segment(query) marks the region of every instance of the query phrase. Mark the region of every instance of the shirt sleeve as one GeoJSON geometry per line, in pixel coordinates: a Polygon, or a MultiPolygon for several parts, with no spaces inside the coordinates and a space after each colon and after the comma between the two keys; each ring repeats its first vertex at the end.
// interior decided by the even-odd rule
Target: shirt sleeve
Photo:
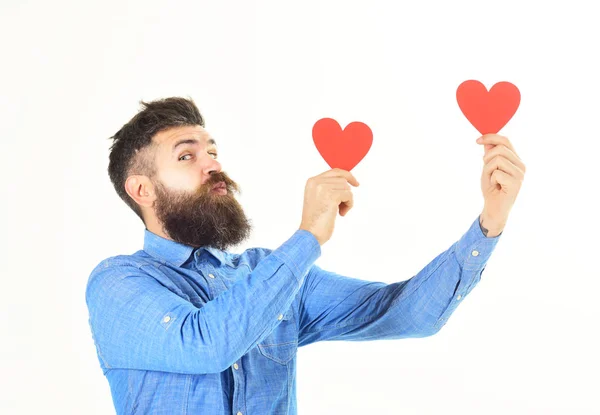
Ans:
{"type": "Polygon", "coordinates": [[[112,368],[121,368],[194,374],[217,373],[224,370],[264,338],[280,323],[279,316],[291,306],[311,266],[321,253],[320,244],[309,231],[298,230],[282,245],[260,261],[246,277],[232,285],[229,289],[199,308],[169,290],[145,270],[148,265],[136,265],[120,256],[102,261],[91,273],[86,289],[86,302],[88,307],[90,327],[104,373],[112,368]]]}
{"type": "MultiPolygon", "coordinates": [[[[439,331],[456,308],[479,282],[488,260],[501,236],[486,237],[481,230],[478,216],[464,235],[446,250],[438,255],[416,275],[407,280],[388,284],[344,276],[321,268],[316,264],[312,266],[300,291],[300,307],[299,347],[318,341],[335,340],[359,341],[430,336],[439,331]]],[[[383,270],[394,269],[390,267],[383,270]]]]}

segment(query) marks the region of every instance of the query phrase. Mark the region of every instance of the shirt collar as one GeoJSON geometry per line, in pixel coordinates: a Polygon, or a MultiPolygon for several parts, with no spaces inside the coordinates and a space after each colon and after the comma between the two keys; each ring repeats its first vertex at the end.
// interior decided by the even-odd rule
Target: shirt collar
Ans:
{"type": "Polygon", "coordinates": [[[144,233],[144,251],[155,258],[162,261],[166,261],[175,265],[180,266],[188,260],[192,254],[195,254],[204,250],[210,254],[218,260],[220,265],[226,264],[233,267],[231,260],[226,252],[210,246],[197,248],[164,238],[152,232],[145,228],[144,233]]]}

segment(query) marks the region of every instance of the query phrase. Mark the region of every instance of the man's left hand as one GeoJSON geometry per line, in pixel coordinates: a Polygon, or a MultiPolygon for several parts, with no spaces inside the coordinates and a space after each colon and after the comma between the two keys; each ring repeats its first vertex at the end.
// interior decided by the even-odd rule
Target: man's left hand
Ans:
{"type": "Polygon", "coordinates": [[[485,134],[476,141],[484,146],[484,154],[483,159],[484,165],[481,180],[481,187],[484,199],[484,208],[481,214],[480,219],[482,226],[489,230],[493,236],[500,234],[506,223],[511,209],[520,190],[526,170],[525,164],[518,156],[513,146],[507,137],[495,134],[485,134]]]}

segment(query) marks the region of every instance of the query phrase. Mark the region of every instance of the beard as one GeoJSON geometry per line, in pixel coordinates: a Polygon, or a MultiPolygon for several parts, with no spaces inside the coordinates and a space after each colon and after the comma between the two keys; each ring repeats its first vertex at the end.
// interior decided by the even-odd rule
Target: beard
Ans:
{"type": "Polygon", "coordinates": [[[251,221],[247,218],[241,206],[234,196],[232,191],[240,192],[238,185],[223,172],[213,173],[206,183],[196,192],[176,191],[168,189],[158,180],[154,180],[157,198],[154,203],[155,214],[162,227],[164,233],[177,242],[194,247],[212,246],[220,250],[226,250],[230,247],[237,245],[249,237],[252,227],[251,221]],[[212,190],[212,187],[220,181],[224,182],[228,194],[221,194],[212,190]]]}

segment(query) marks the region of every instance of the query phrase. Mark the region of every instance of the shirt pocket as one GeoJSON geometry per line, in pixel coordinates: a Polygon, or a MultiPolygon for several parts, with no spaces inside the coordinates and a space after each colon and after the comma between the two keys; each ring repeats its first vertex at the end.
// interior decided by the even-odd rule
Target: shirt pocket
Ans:
{"type": "Polygon", "coordinates": [[[280,364],[285,365],[293,358],[296,353],[298,345],[298,335],[295,317],[292,309],[289,309],[283,316],[281,321],[265,339],[257,344],[258,349],[263,356],[280,364]]]}

